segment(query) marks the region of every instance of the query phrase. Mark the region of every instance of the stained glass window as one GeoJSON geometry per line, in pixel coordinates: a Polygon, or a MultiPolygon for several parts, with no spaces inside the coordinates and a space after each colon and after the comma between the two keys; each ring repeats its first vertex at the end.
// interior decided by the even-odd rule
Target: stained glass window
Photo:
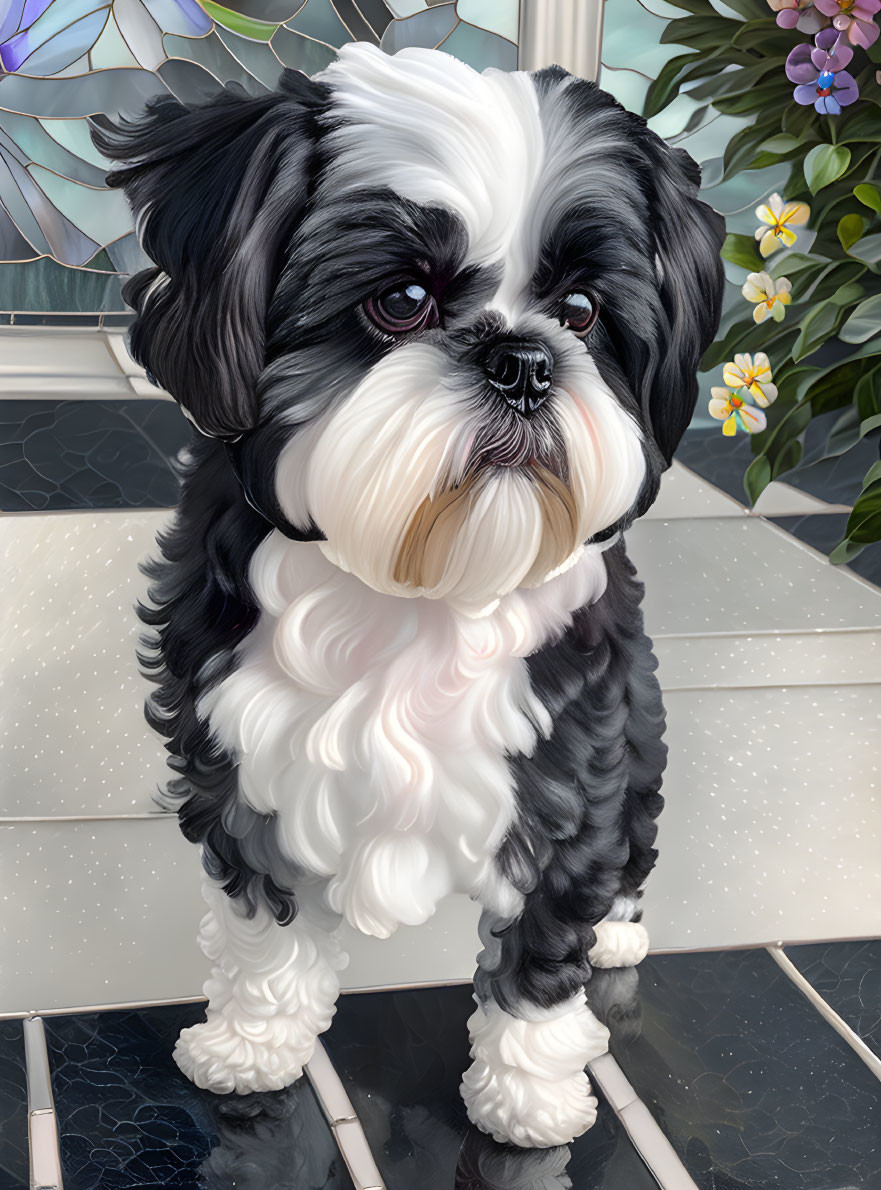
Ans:
{"type": "Polygon", "coordinates": [[[519,0],[228,0],[117,0],[95,7],[95,0],[0,0],[0,153],[0,316],[7,323],[16,311],[122,312],[121,276],[145,264],[123,196],[102,184],[107,165],[91,145],[84,117],[96,112],[135,114],[150,95],[169,92],[186,102],[208,96],[233,79],[254,94],[271,88],[285,65],[313,74],[327,65],[344,42],[369,40],[392,52],[407,45],[439,47],[476,67],[516,68],[519,0]]]}

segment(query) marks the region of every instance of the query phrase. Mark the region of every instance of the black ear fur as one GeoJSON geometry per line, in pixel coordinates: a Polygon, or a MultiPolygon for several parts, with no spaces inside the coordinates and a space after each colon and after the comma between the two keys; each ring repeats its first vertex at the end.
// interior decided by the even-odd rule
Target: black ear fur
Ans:
{"type": "Polygon", "coordinates": [[[99,151],[124,165],[108,174],[108,185],[122,187],[133,209],[143,247],[157,266],[134,275],[125,285],[122,296],[137,313],[129,338],[134,357],[175,397],[205,434],[232,439],[254,426],[258,416],[254,385],[264,365],[265,313],[284,247],[308,200],[318,137],[317,116],[327,103],[327,88],[287,69],[276,92],[254,98],[232,83],[206,104],[188,106],[167,95],[150,101],[142,117],[113,124],[105,117],[92,120],[92,138],[99,151]]]}
{"type": "Polygon", "coordinates": [[[644,129],[654,184],[654,194],[649,213],[656,248],[661,299],[666,320],[657,358],[645,374],[649,390],[644,394],[645,411],[655,439],[667,465],[692,417],[698,394],[697,370],[701,357],[716,335],[721,311],[724,277],[720,251],[725,235],[725,219],[699,198],[700,168],[685,150],[670,148],[644,129]]]}

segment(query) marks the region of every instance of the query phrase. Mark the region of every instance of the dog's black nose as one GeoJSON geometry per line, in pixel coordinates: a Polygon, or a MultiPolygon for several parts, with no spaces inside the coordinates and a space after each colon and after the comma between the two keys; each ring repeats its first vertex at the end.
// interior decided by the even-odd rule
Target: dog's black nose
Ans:
{"type": "Polygon", "coordinates": [[[490,353],[485,367],[490,384],[500,392],[507,404],[523,417],[531,418],[545,400],[551,387],[553,375],[553,360],[548,350],[543,346],[518,342],[509,342],[498,346],[490,353]]]}

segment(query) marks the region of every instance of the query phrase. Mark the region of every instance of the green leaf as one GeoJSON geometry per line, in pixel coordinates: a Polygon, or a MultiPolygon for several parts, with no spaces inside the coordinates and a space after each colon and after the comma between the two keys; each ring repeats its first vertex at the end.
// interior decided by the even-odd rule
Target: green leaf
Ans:
{"type": "Polygon", "coordinates": [[[854,401],[858,410],[861,420],[865,421],[877,414],[881,413],[881,375],[877,374],[876,369],[872,369],[861,376],[857,383],[854,392],[854,401]]]}
{"type": "Polygon", "coordinates": [[[830,368],[814,380],[806,391],[806,398],[810,403],[813,417],[851,404],[855,387],[863,371],[863,364],[859,361],[849,361],[830,368]]]}
{"type": "Polygon", "coordinates": [[[674,19],[668,22],[659,38],[662,44],[676,44],[689,46],[698,49],[711,48],[730,39],[729,31],[731,27],[730,21],[715,13],[711,15],[697,15],[674,19]]]}
{"type": "Polygon", "coordinates": [[[756,249],[756,240],[752,237],[733,233],[727,235],[721,250],[722,257],[734,264],[751,272],[761,271],[763,266],[761,259],[756,249]]]}
{"type": "Polygon", "coordinates": [[[761,18],[745,22],[732,38],[732,44],[744,49],[761,51],[766,57],[780,54],[785,58],[792,48],[792,32],[777,27],[772,18],[761,18]]]}
{"type": "Polygon", "coordinates": [[[860,438],[860,420],[857,410],[850,404],[835,421],[827,437],[822,457],[827,458],[833,457],[843,454],[858,442],[860,438]]]}
{"type": "Polygon", "coordinates": [[[865,547],[862,545],[856,545],[846,539],[833,549],[829,557],[830,563],[837,565],[846,564],[861,553],[865,547]]]}
{"type": "Polygon", "coordinates": [[[807,315],[802,319],[800,333],[792,352],[793,361],[797,361],[817,349],[832,333],[840,315],[840,307],[829,298],[811,309],[807,315]]]}
{"type": "Polygon", "coordinates": [[[777,154],[785,154],[793,150],[802,147],[801,139],[785,133],[780,133],[763,142],[760,147],[764,151],[777,154]]]}
{"type": "Polygon", "coordinates": [[[759,455],[751,462],[744,475],[744,487],[750,503],[754,505],[763,490],[771,481],[771,464],[765,455],[759,455]]]}
{"type": "Polygon", "coordinates": [[[845,252],[862,237],[864,222],[861,216],[857,214],[849,214],[844,216],[839,220],[837,228],[837,235],[840,243],[845,252]]]}
{"type": "Polygon", "coordinates": [[[648,118],[659,113],[675,98],[678,93],[684,68],[697,60],[703,60],[704,56],[700,51],[676,56],[665,63],[657,77],[649,87],[644,104],[643,115],[648,118]]]}
{"type": "Polygon", "coordinates": [[[881,426],[881,414],[878,414],[866,419],[860,423],[860,428],[859,435],[860,439],[873,430],[881,426]]]}
{"type": "Polygon", "coordinates": [[[201,6],[205,9],[206,13],[224,27],[249,39],[268,42],[278,27],[277,22],[266,22],[234,11],[212,0],[200,0],[201,6]]]}
{"type": "Polygon", "coordinates": [[[852,245],[849,251],[850,255],[863,262],[870,265],[877,264],[881,259],[881,234],[873,234],[862,238],[852,245]]]}
{"type": "Polygon", "coordinates": [[[881,294],[876,294],[863,300],[852,312],[840,330],[838,336],[843,342],[856,343],[863,343],[881,330],[881,294]]]}
{"type": "Polygon", "coordinates": [[[881,192],[878,187],[872,184],[863,183],[855,187],[853,191],[854,196],[864,205],[868,207],[877,213],[881,214],[881,192]]]}
{"type": "Polygon", "coordinates": [[[846,538],[854,543],[862,545],[870,544],[881,539],[881,479],[874,479],[864,487],[853,507],[846,526],[846,538]]]}
{"type": "Polygon", "coordinates": [[[804,161],[804,173],[811,193],[815,194],[841,176],[848,167],[851,157],[850,150],[841,145],[823,144],[810,150],[804,161]]]}

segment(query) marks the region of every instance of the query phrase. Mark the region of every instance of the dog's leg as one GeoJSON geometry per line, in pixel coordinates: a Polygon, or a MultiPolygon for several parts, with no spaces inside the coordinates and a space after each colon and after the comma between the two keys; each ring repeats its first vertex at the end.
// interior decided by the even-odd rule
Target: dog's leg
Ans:
{"type": "Polygon", "coordinates": [[[264,906],[259,906],[253,918],[248,918],[238,902],[228,897],[218,885],[206,877],[202,891],[210,909],[201,923],[199,942],[214,968],[203,989],[209,1001],[206,1021],[182,1031],[173,1055],[183,1073],[200,1087],[219,1093],[279,1090],[295,1081],[312,1055],[317,1036],[329,1027],[339,992],[338,973],[347,962],[334,933],[339,919],[322,908],[317,898],[305,901],[298,893],[299,911],[293,922],[282,928],[264,906]]]}
{"type": "MultiPolygon", "coordinates": [[[[543,1148],[566,1144],[594,1125],[597,1105],[584,1069],[589,1061],[607,1051],[609,1034],[587,1006],[583,984],[573,991],[565,976],[566,958],[553,959],[554,939],[535,939],[536,947],[529,945],[529,924],[522,930],[523,917],[512,923],[485,911],[481,920],[482,951],[476,981],[478,1007],[468,1022],[473,1062],[463,1079],[461,1090],[471,1121],[502,1143],[509,1142],[522,1147],[543,1148]],[[522,994],[515,998],[509,993],[513,982],[499,973],[516,971],[521,977],[529,970],[546,985],[542,1004],[522,994]]],[[[589,968],[581,964],[585,978],[589,968]]]]}
{"type": "Polygon", "coordinates": [[[657,853],[654,845],[657,833],[656,820],[665,803],[660,792],[667,754],[663,739],[665,716],[660,687],[655,674],[656,664],[650,639],[641,632],[633,641],[626,687],[627,717],[625,727],[628,761],[628,786],[622,825],[629,842],[628,858],[621,874],[620,888],[609,912],[595,927],[596,942],[589,955],[591,966],[603,968],[620,968],[639,964],[648,952],[649,938],[641,919],[642,886],[655,864],[657,853]]]}

